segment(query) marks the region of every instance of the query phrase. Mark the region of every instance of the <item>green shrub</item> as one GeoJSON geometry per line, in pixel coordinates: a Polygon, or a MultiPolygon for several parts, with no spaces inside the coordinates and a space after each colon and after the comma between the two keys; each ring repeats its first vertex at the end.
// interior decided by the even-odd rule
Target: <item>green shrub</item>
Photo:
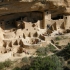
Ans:
{"type": "Polygon", "coordinates": [[[63,70],[62,63],[60,59],[58,59],[60,58],[55,55],[51,55],[53,56],[43,57],[41,57],[37,56],[39,57],[35,57],[29,61],[31,61],[32,62],[28,65],[22,66],[21,68],[17,67],[16,67],[12,70],[63,70]]]}
{"type": "Polygon", "coordinates": [[[49,44],[48,46],[50,51],[53,52],[54,52],[55,48],[56,49],[53,45],[49,44]]]}
{"type": "Polygon", "coordinates": [[[56,42],[57,41],[62,39],[59,37],[55,37],[56,42]]]}
{"type": "Polygon", "coordinates": [[[0,70],[2,70],[6,67],[10,67],[12,62],[10,61],[12,60],[8,60],[4,62],[0,62],[0,70]]]}
{"type": "Polygon", "coordinates": [[[60,42],[56,42],[56,45],[60,44],[58,43],[60,42]]]}
{"type": "Polygon", "coordinates": [[[31,70],[33,70],[33,68],[28,69],[31,70]]]}
{"type": "Polygon", "coordinates": [[[21,59],[23,60],[21,62],[25,63],[29,63],[29,58],[25,57],[21,59]]]}
{"type": "Polygon", "coordinates": [[[37,55],[47,55],[47,53],[49,50],[49,48],[47,47],[42,47],[38,49],[37,49],[36,53],[37,51],[37,55]]]}
{"type": "Polygon", "coordinates": [[[12,70],[22,70],[18,67],[16,67],[12,70]]]}
{"type": "Polygon", "coordinates": [[[3,63],[1,61],[0,64],[0,70],[3,70],[4,66],[5,67],[3,63]]]}
{"type": "Polygon", "coordinates": [[[12,63],[12,61],[10,60],[5,60],[7,61],[3,62],[3,65],[6,67],[10,67],[12,63]]]}
{"type": "Polygon", "coordinates": [[[56,48],[52,45],[50,44],[46,47],[44,47],[38,48],[36,52],[38,53],[36,54],[42,56],[43,55],[44,56],[48,54],[50,52],[54,52],[56,48]]]}
{"type": "MultiPolygon", "coordinates": [[[[27,69],[28,70],[63,70],[62,65],[62,64],[59,59],[56,55],[54,55],[50,57],[42,57],[44,58],[40,57],[35,57],[33,61],[32,60],[30,68],[27,69]]],[[[25,69],[25,70],[26,70],[26,69],[25,69]]]]}
{"type": "Polygon", "coordinates": [[[70,59],[70,44],[69,42],[67,46],[66,44],[66,47],[56,54],[59,56],[64,57],[65,61],[66,60],[70,59]]]}

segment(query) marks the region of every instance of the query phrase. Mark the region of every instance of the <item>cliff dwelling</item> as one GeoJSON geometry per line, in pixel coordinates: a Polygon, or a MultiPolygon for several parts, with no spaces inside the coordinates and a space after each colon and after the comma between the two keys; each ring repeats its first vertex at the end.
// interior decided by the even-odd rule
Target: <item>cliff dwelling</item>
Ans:
{"type": "MultiPolygon", "coordinates": [[[[13,3],[13,1],[8,0],[4,1],[6,0],[1,0],[0,5],[0,12],[1,10],[0,15],[0,53],[2,54],[10,52],[17,53],[23,53],[24,49],[23,51],[24,48],[27,49],[37,48],[42,46],[46,46],[48,44],[49,36],[52,38],[53,37],[58,34],[58,35],[68,33],[70,32],[70,15],[67,14],[67,11],[65,15],[64,13],[66,12],[60,12],[62,11],[66,10],[64,9],[65,5],[63,7],[60,3],[60,7],[57,9],[56,10],[56,5],[51,4],[53,8],[46,3],[48,7],[47,6],[46,8],[44,4],[43,6],[43,3],[39,2],[40,5],[38,7],[38,1],[36,4],[33,2],[19,2],[19,0],[18,1],[17,3],[17,0],[13,3]],[[26,10],[24,6],[27,6],[28,4],[28,7],[26,7],[26,10]],[[59,9],[63,9],[59,12],[56,11],[61,10],[59,9]],[[44,7],[45,8],[41,7],[44,6],[44,7]],[[48,8],[49,6],[49,10],[48,8]],[[16,7],[16,11],[15,9],[16,7]]],[[[50,3],[49,1],[48,3],[50,3]]],[[[12,54],[11,56],[13,56],[12,54]]]]}

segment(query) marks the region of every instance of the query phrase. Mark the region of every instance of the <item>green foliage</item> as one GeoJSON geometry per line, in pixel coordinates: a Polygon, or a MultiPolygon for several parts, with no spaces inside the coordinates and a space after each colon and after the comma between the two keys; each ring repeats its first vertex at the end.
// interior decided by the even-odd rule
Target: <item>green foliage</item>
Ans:
{"type": "Polygon", "coordinates": [[[16,67],[12,70],[22,70],[18,67],[16,67]]]}
{"type": "Polygon", "coordinates": [[[23,60],[21,62],[25,63],[29,63],[29,58],[25,57],[21,59],[23,60]]]}
{"type": "Polygon", "coordinates": [[[10,67],[12,63],[11,60],[7,60],[3,63],[5,67],[10,67]]]}
{"type": "Polygon", "coordinates": [[[63,70],[62,65],[62,63],[56,55],[52,55],[54,56],[46,57],[35,57],[30,59],[31,62],[29,66],[27,66],[29,65],[25,66],[20,67],[22,68],[16,67],[12,70],[63,70]]]}
{"type": "Polygon", "coordinates": [[[12,63],[11,60],[7,60],[4,62],[0,62],[0,70],[2,70],[6,67],[10,67],[12,63]]]}
{"type": "Polygon", "coordinates": [[[66,60],[70,59],[70,43],[68,43],[68,44],[64,49],[57,53],[58,56],[61,56],[65,58],[65,60],[66,60]]]}
{"type": "Polygon", "coordinates": [[[52,45],[50,44],[46,47],[42,47],[38,49],[37,49],[36,53],[37,51],[37,55],[43,56],[42,55],[44,56],[48,54],[48,52],[54,52],[56,48],[52,45]]]}
{"type": "Polygon", "coordinates": [[[69,70],[70,70],[70,64],[67,64],[67,68],[69,68],[69,70]]]}
{"type": "Polygon", "coordinates": [[[32,60],[31,65],[29,69],[26,70],[63,70],[62,65],[58,57],[54,55],[55,56],[47,57],[42,57],[44,58],[40,57],[35,57],[33,61],[32,60]]]}
{"type": "Polygon", "coordinates": [[[3,63],[1,61],[0,64],[0,70],[3,70],[4,66],[5,67],[3,63]]]}
{"type": "Polygon", "coordinates": [[[54,52],[55,48],[56,49],[53,45],[49,44],[48,46],[50,51],[53,52],[54,52]]]}
{"type": "Polygon", "coordinates": [[[56,42],[57,41],[62,39],[59,37],[55,37],[56,42]]]}
{"type": "Polygon", "coordinates": [[[58,43],[60,42],[56,42],[56,45],[60,44],[58,43]]]}
{"type": "Polygon", "coordinates": [[[42,46],[41,48],[37,49],[36,53],[37,51],[37,55],[47,55],[48,49],[49,48],[43,47],[42,46]]]}

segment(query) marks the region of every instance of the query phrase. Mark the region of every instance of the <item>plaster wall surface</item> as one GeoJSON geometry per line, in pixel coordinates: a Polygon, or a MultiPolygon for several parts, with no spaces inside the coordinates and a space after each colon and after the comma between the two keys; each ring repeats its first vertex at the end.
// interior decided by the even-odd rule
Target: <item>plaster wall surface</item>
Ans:
{"type": "Polygon", "coordinates": [[[64,28],[69,29],[70,29],[70,16],[66,16],[66,27],[64,28]]]}

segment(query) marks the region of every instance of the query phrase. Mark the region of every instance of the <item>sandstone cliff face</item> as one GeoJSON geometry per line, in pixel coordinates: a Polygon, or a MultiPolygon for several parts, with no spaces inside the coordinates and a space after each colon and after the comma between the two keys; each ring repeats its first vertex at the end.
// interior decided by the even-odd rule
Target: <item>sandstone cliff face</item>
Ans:
{"type": "Polygon", "coordinates": [[[4,0],[6,1],[2,0],[4,2],[0,2],[0,15],[3,15],[13,13],[25,12],[32,11],[41,11],[48,10],[54,12],[54,11],[59,13],[60,14],[64,13],[69,14],[70,14],[70,6],[69,8],[70,4],[70,1],[68,0],[41,0],[43,1],[39,0],[13,0],[15,1],[11,0],[4,0]],[[25,3],[25,1],[26,1],[26,2],[25,3]]]}

